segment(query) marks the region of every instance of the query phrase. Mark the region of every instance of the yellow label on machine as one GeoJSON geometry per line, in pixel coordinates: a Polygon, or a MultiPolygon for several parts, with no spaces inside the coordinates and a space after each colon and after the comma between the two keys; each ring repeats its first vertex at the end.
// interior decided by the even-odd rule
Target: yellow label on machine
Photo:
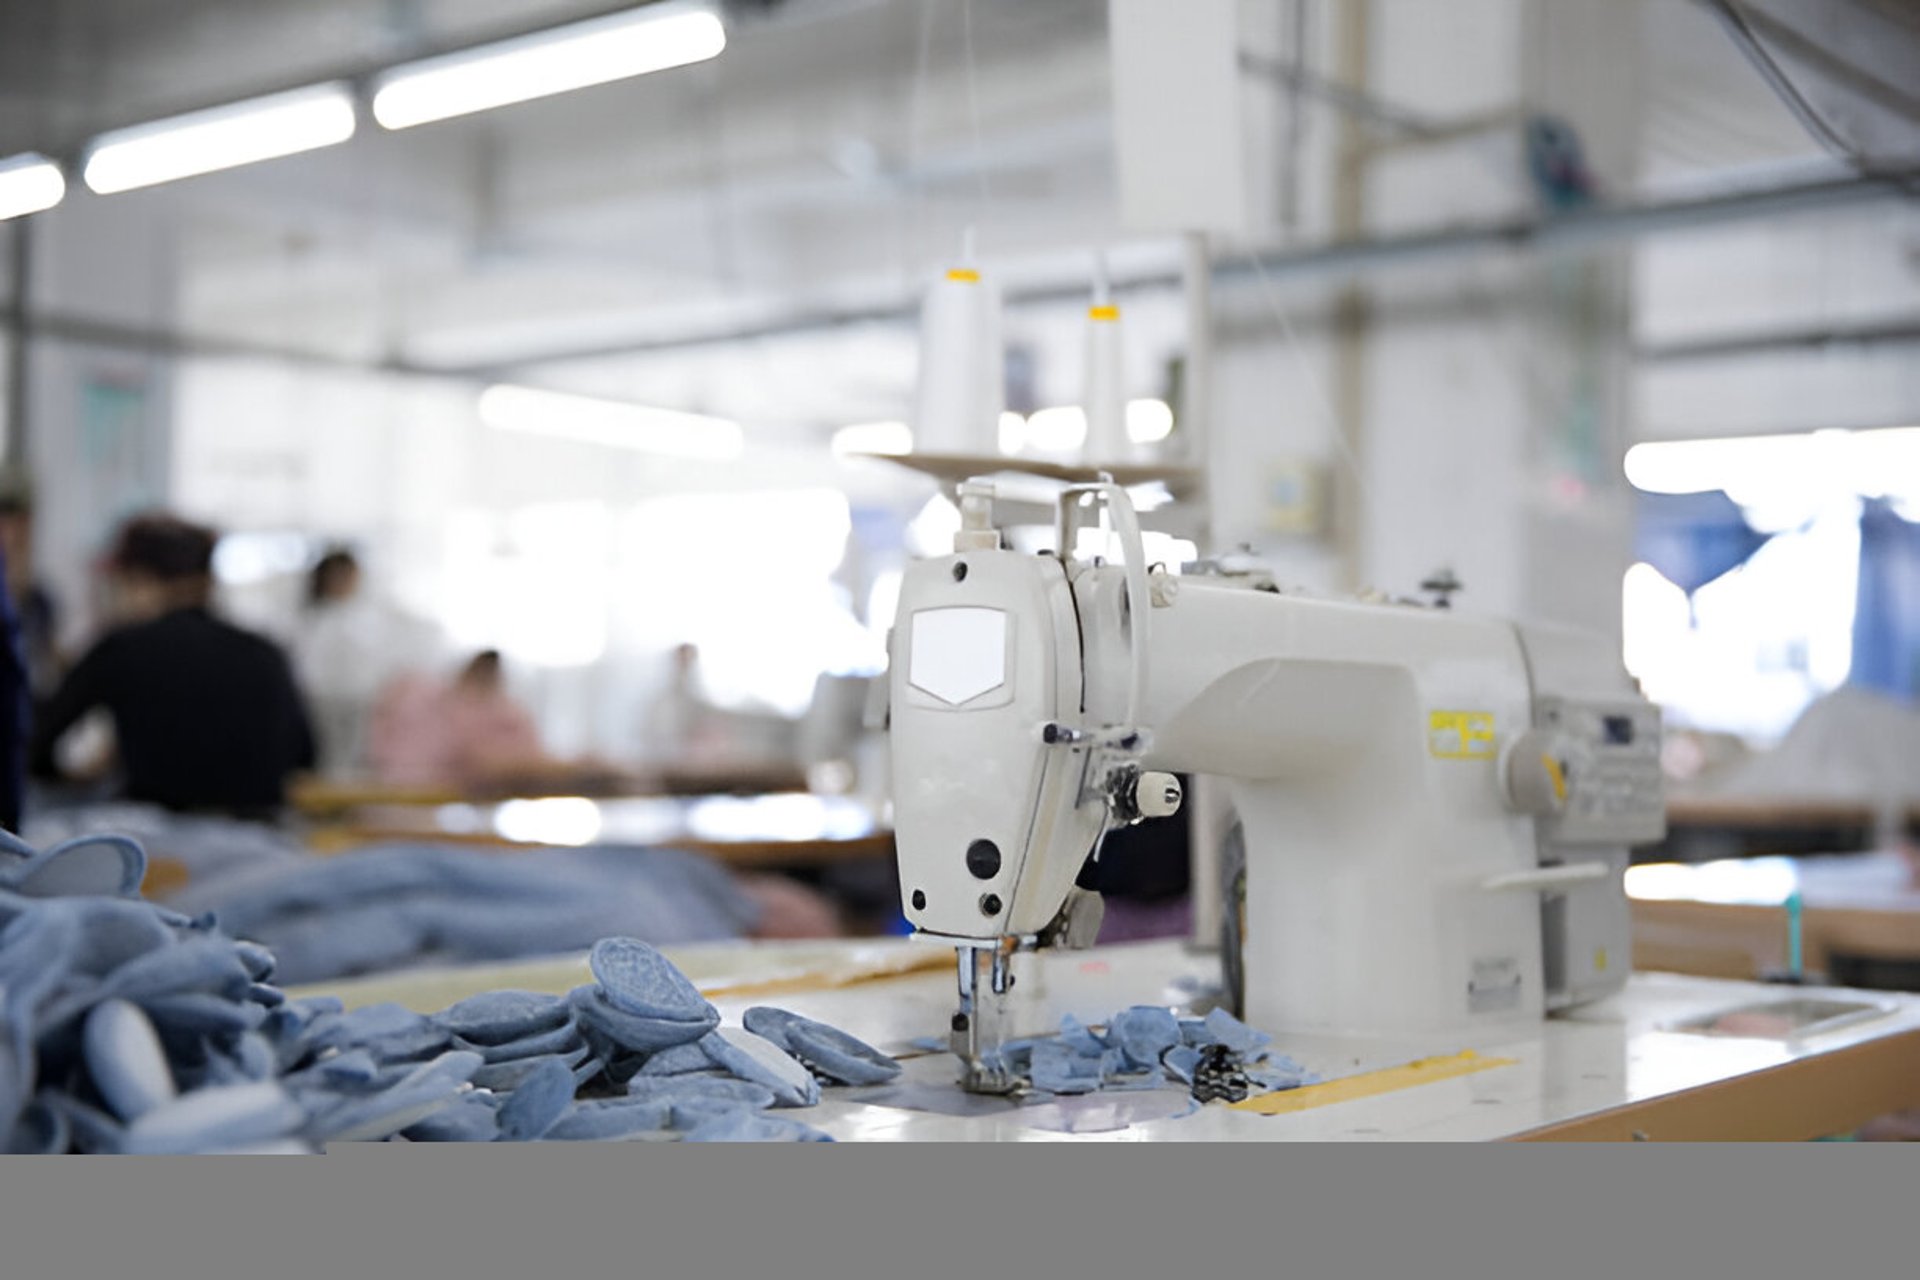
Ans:
{"type": "Polygon", "coordinates": [[[1451,1079],[1515,1063],[1516,1059],[1485,1057],[1469,1050],[1453,1055],[1421,1059],[1398,1066],[1317,1084],[1255,1096],[1230,1105],[1232,1109],[1268,1115],[1294,1113],[1322,1106],[1376,1096],[1430,1082],[1451,1079]]]}
{"type": "Polygon", "coordinates": [[[977,283],[980,279],[978,271],[970,268],[952,268],[946,273],[947,279],[954,282],[977,283]]]}
{"type": "Polygon", "coordinates": [[[1101,321],[1117,321],[1120,316],[1119,307],[1110,305],[1091,306],[1088,314],[1091,319],[1101,321]]]}
{"type": "Polygon", "coordinates": [[[1492,758],[1496,753],[1493,714],[1485,712],[1450,711],[1432,711],[1429,718],[1429,751],[1434,757],[1446,759],[1473,759],[1492,758]]]}

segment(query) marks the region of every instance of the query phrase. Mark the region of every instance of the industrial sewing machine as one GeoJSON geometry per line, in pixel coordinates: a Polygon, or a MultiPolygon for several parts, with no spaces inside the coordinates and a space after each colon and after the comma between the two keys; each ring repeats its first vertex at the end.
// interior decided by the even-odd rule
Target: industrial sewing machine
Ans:
{"type": "Polygon", "coordinates": [[[905,576],[891,645],[890,738],[898,858],[906,917],[919,933],[957,948],[959,1000],[951,1035],[967,1090],[1002,1093],[1020,1086],[1002,1058],[1017,950],[1091,944],[1098,920],[1074,880],[1108,828],[1177,812],[1182,798],[1175,770],[1227,779],[1246,843],[1242,1017],[1268,1032],[1441,1033],[1530,1020],[1617,991],[1630,971],[1630,919],[1622,881],[1631,846],[1664,833],[1658,710],[1638,695],[1609,645],[1577,633],[1474,617],[1424,603],[1339,600],[1284,594],[1245,575],[1172,574],[1144,563],[1138,522],[1125,490],[1111,483],[1069,486],[1059,497],[1056,550],[1032,556],[1004,548],[993,520],[993,484],[975,479],[959,486],[962,523],[952,555],[915,563],[905,576]],[[1103,506],[1123,549],[1122,564],[1073,556],[1088,509],[1103,506]]]}

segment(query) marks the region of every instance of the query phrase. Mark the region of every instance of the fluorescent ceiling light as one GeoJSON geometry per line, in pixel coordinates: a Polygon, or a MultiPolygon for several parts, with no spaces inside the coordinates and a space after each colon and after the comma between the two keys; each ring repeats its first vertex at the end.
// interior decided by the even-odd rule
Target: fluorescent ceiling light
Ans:
{"type": "Polygon", "coordinates": [[[90,148],[83,175],[88,187],[100,194],[116,193],[334,145],[352,138],[357,125],[352,94],[344,84],[328,84],[260,98],[103,134],[90,148]]]}
{"type": "Polygon", "coordinates": [[[1128,402],[1125,409],[1125,423],[1128,436],[1135,443],[1155,443],[1166,439],[1171,433],[1174,423],[1173,411],[1165,402],[1157,399],[1141,399],[1128,402]]]}
{"type": "Polygon", "coordinates": [[[837,455],[864,454],[906,455],[912,452],[913,438],[910,427],[904,422],[886,421],[846,426],[836,430],[831,441],[832,452],[837,455]]]}
{"type": "Polygon", "coordinates": [[[65,191],[65,182],[59,167],[38,154],[28,153],[0,161],[0,221],[50,209],[62,201],[65,191]]]}
{"type": "Polygon", "coordinates": [[[489,387],[479,397],[478,410],[482,422],[497,429],[686,458],[727,460],[739,457],[745,448],[741,426],[730,420],[612,400],[503,384],[489,387]]]}
{"type": "Polygon", "coordinates": [[[570,25],[534,35],[410,64],[379,79],[372,100],[373,117],[386,129],[400,129],[707,60],[719,55],[727,43],[723,24],[711,10],[680,5],[653,5],[605,19],[570,25]]]}
{"type": "Polygon", "coordinates": [[[999,418],[997,435],[999,450],[1002,454],[1010,456],[1019,454],[1027,442],[1027,422],[1024,416],[1016,412],[1004,411],[999,418]]]}

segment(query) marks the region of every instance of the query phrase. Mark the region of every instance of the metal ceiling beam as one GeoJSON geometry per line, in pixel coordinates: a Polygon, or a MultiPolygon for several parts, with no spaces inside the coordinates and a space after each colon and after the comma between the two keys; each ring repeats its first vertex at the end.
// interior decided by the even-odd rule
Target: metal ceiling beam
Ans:
{"type": "MultiPolygon", "coordinates": [[[[1639,237],[1695,230],[1739,221],[1817,213],[1904,198],[1901,187],[1920,178],[1920,169],[1875,177],[1845,177],[1714,196],[1509,218],[1408,235],[1363,238],[1301,249],[1272,251],[1214,263],[1215,285],[1234,285],[1264,276],[1271,279],[1350,278],[1398,267],[1501,254],[1570,252],[1626,242],[1639,237]]],[[[510,359],[458,364],[428,364],[396,358],[367,358],[124,325],[82,316],[15,308],[0,319],[11,330],[29,322],[36,337],[182,357],[254,357],[358,371],[438,378],[499,380],[541,365],[656,353],[881,324],[910,324],[918,316],[919,298],[908,297],[862,307],[801,309],[760,322],[689,331],[669,337],[616,341],[531,351],[510,359]]],[[[1076,304],[1085,299],[1085,279],[1078,277],[1006,290],[1009,306],[1076,304]]],[[[1172,268],[1115,279],[1113,288],[1130,293],[1179,290],[1181,274],[1172,268]]]]}

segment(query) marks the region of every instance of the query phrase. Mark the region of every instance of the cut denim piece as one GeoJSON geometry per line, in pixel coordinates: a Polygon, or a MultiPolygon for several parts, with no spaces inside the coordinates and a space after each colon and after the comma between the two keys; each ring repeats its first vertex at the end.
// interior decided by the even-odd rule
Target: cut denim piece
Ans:
{"type": "Polygon", "coordinates": [[[673,1103],[652,1099],[617,1098],[579,1102],[542,1135],[545,1141],[606,1141],[664,1132],[669,1128],[673,1103]]]}
{"type": "Polygon", "coordinates": [[[257,983],[266,983],[273,977],[276,961],[271,952],[255,943],[242,940],[232,943],[234,953],[246,969],[250,977],[257,983]]]}
{"type": "Polygon", "coordinates": [[[739,1028],[721,1027],[700,1042],[714,1063],[741,1079],[763,1085],[774,1093],[777,1105],[799,1107],[815,1105],[820,1099],[820,1085],[803,1065],[768,1040],[739,1028]]]}
{"type": "Polygon", "coordinates": [[[500,1106],[497,1113],[498,1141],[531,1141],[537,1139],[556,1123],[573,1102],[576,1086],[572,1069],[564,1059],[550,1057],[542,1060],[514,1089],[512,1093],[500,1106]]]}
{"type": "Polygon", "coordinates": [[[1060,1021],[1059,1039],[1077,1054],[1098,1057],[1108,1048],[1108,1041],[1092,1031],[1071,1014],[1065,1014],[1060,1021]]]}
{"type": "Polygon", "coordinates": [[[1270,1044],[1272,1037],[1266,1033],[1252,1029],[1224,1009],[1216,1008],[1208,1013],[1205,1020],[1206,1031],[1213,1037],[1210,1043],[1224,1044],[1231,1052],[1244,1056],[1270,1044]]]}
{"type": "Polygon", "coordinates": [[[551,1030],[535,1033],[524,1038],[491,1045],[469,1041],[462,1037],[455,1037],[457,1046],[479,1052],[489,1064],[570,1051],[583,1043],[578,1029],[569,1021],[551,1030]]]}
{"type": "Polygon", "coordinates": [[[711,1118],[688,1131],[682,1139],[687,1142],[833,1142],[833,1138],[827,1133],[787,1117],[777,1117],[741,1111],[711,1118]]]}
{"type": "Polygon", "coordinates": [[[901,1073],[900,1063],[841,1030],[788,1011],[762,1006],[750,1007],[741,1018],[744,1027],[792,1055],[814,1071],[844,1085],[873,1085],[892,1080],[901,1073]]]}
{"type": "Polygon", "coordinates": [[[583,1045],[565,1054],[557,1054],[482,1065],[472,1075],[472,1081],[476,1086],[497,1091],[518,1089],[524,1082],[551,1063],[556,1063],[570,1073],[586,1061],[589,1050],[583,1045]]]}
{"type": "Polygon", "coordinates": [[[106,988],[110,995],[137,1001],[150,997],[205,992],[233,998],[245,994],[254,980],[226,938],[196,937],[157,947],[113,970],[106,978],[106,988]]]}
{"type": "Polygon", "coordinates": [[[664,1049],[648,1057],[638,1070],[637,1077],[670,1077],[683,1074],[715,1071],[713,1062],[699,1041],[664,1049]]]}
{"type": "Polygon", "coordinates": [[[125,1128],[107,1114],[59,1091],[45,1090],[39,1096],[37,1101],[62,1115],[70,1132],[73,1149],[77,1152],[107,1154],[120,1152],[125,1141],[125,1128]]]}
{"type": "Polygon", "coordinates": [[[471,1142],[492,1142],[499,1136],[498,1104],[489,1093],[476,1092],[462,1095],[453,1102],[403,1131],[401,1135],[409,1141],[440,1143],[471,1142]]]}
{"type": "Polygon", "coordinates": [[[582,1026],[593,1028],[622,1048],[632,1052],[648,1054],[700,1039],[709,1033],[718,1024],[718,1013],[702,999],[703,1014],[691,1009],[674,1011],[688,1016],[662,1017],[636,1013],[615,1006],[594,986],[581,986],[569,992],[569,1003],[582,1026]]]}
{"type": "Polygon", "coordinates": [[[696,1023],[718,1018],[716,1012],[694,985],[655,948],[632,938],[602,939],[591,949],[589,965],[606,999],[618,1009],[648,1019],[681,1023],[696,1023]]]}
{"type": "Polygon", "coordinates": [[[729,1076],[706,1077],[676,1076],[657,1078],[637,1078],[628,1084],[628,1097],[672,1103],[694,1101],[743,1106],[757,1110],[775,1106],[775,1093],[766,1086],[729,1076]]]}
{"type": "Polygon", "coordinates": [[[1072,1045],[1062,1041],[1044,1041],[1033,1046],[1029,1071],[1029,1078],[1034,1089],[1054,1094],[1076,1094],[1093,1092],[1100,1088],[1103,1078],[1100,1058],[1078,1054],[1072,1045]]]}
{"type": "Polygon", "coordinates": [[[451,1034],[444,1026],[425,1016],[392,1002],[383,1002],[336,1015],[322,1015],[311,1028],[310,1037],[316,1050],[351,1046],[364,1047],[380,1061],[396,1061],[414,1059],[441,1049],[451,1041],[451,1034]]]}
{"type": "Polygon", "coordinates": [[[6,1154],[55,1154],[67,1152],[71,1144],[70,1130],[64,1114],[36,1100],[25,1109],[6,1142],[4,1150],[6,1154]]]}
{"type": "Polygon", "coordinates": [[[148,866],[144,850],[131,839],[114,835],[84,835],[22,857],[17,854],[22,845],[11,845],[0,858],[0,887],[29,897],[52,898],[87,896],[137,897],[148,866]]]}
{"type": "Polygon", "coordinates": [[[460,1001],[434,1016],[434,1020],[462,1039],[476,1045],[497,1045],[537,1035],[567,1025],[572,1017],[565,997],[517,990],[501,990],[476,995],[460,1001]]]}
{"type": "Polygon", "coordinates": [[[453,1102],[482,1064],[478,1054],[453,1050],[415,1068],[394,1087],[368,1097],[351,1100],[316,1118],[308,1133],[319,1140],[344,1142],[377,1140],[402,1131],[453,1102]]]}
{"type": "Polygon", "coordinates": [[[231,1001],[203,993],[187,993],[142,999],[137,1002],[144,1009],[158,1029],[164,1033],[184,1032],[205,1035],[234,1034],[256,1029],[264,1024],[268,1010],[257,1004],[231,1001]]]}
{"type": "Polygon", "coordinates": [[[1168,1050],[1162,1060],[1162,1064],[1169,1073],[1184,1083],[1191,1084],[1202,1056],[1201,1049],[1190,1045],[1181,1045],[1168,1050]]]}
{"type": "Polygon", "coordinates": [[[1109,1022],[1106,1039],[1108,1044],[1118,1048],[1136,1069],[1145,1069],[1157,1066],[1165,1052],[1181,1043],[1182,1037],[1178,1020],[1172,1012],[1164,1008],[1152,1006],[1135,1006],[1115,1015],[1109,1022]]]}
{"type": "Polygon", "coordinates": [[[306,1112],[288,1092],[276,1083],[254,1083],[203,1089],[148,1112],[127,1127],[121,1149],[129,1153],[183,1153],[287,1137],[306,1123],[306,1112]]]}
{"type": "Polygon", "coordinates": [[[176,1098],[178,1090],[157,1032],[145,1013],[125,1000],[109,1000],[95,1007],[86,1019],[84,1036],[87,1070],[96,1090],[120,1121],[130,1122],[176,1098]]]}

